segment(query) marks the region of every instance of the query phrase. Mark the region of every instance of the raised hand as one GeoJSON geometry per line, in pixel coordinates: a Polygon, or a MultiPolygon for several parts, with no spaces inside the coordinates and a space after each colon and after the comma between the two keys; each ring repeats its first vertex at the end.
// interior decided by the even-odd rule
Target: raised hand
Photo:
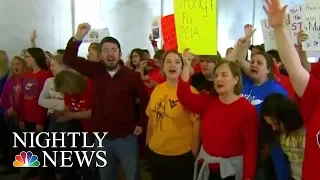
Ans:
{"type": "Polygon", "coordinates": [[[149,35],[149,40],[152,41],[154,40],[152,34],[149,35]]]}
{"type": "Polygon", "coordinates": [[[239,47],[244,47],[242,48],[249,46],[250,44],[250,40],[252,37],[256,30],[257,29],[254,29],[252,25],[247,24],[247,25],[244,26],[245,34],[245,36],[239,39],[237,43],[238,48],[239,47]]]}
{"type": "Polygon", "coordinates": [[[37,33],[36,30],[32,30],[34,31],[32,32],[30,37],[30,41],[35,41],[37,37],[37,33]]]}
{"type": "Polygon", "coordinates": [[[283,6],[281,4],[281,0],[264,0],[266,1],[266,5],[263,6],[264,10],[268,17],[269,24],[270,24],[272,28],[280,28],[285,27],[286,13],[287,5],[283,6]]]}
{"type": "Polygon", "coordinates": [[[144,60],[140,62],[140,68],[143,69],[147,66],[147,62],[148,61],[144,60]]]}
{"type": "Polygon", "coordinates": [[[184,66],[190,67],[193,59],[194,59],[194,55],[189,51],[190,49],[188,48],[186,49],[185,49],[182,55],[184,66]]]}
{"type": "Polygon", "coordinates": [[[246,38],[250,39],[253,35],[255,33],[256,29],[254,29],[252,25],[248,24],[244,26],[245,36],[246,38]]]}
{"type": "Polygon", "coordinates": [[[301,44],[309,38],[307,34],[302,30],[300,31],[299,32],[297,38],[298,44],[301,45],[303,45],[301,44]]]}
{"type": "Polygon", "coordinates": [[[75,37],[76,39],[80,41],[81,40],[87,35],[91,28],[90,24],[86,23],[81,23],[83,24],[79,24],[77,30],[75,37]]]}

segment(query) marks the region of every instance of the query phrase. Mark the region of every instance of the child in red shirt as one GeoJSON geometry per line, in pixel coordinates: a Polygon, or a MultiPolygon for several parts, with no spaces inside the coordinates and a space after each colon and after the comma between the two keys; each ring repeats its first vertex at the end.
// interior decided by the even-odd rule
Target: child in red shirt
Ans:
{"type": "MultiPolygon", "coordinates": [[[[68,124],[67,132],[92,132],[91,114],[93,101],[93,92],[91,80],[88,79],[77,72],[73,70],[63,70],[55,76],[54,82],[56,91],[64,94],[65,108],[65,112],[55,113],[58,114],[57,120],[57,124],[68,124]]],[[[74,168],[62,173],[63,179],[76,176],[77,169],[74,168]]],[[[82,137],[77,137],[76,142],[77,150],[81,148],[82,137]]],[[[66,144],[67,148],[70,148],[72,141],[67,141],[66,144]]],[[[76,157],[72,155],[73,162],[77,162],[76,157]]],[[[92,140],[92,138],[88,141],[92,140]]]]}
{"type": "MultiPolygon", "coordinates": [[[[159,50],[155,53],[154,58],[154,63],[153,70],[150,71],[147,75],[143,74],[141,74],[142,78],[143,79],[149,93],[150,96],[152,92],[156,85],[160,84],[166,81],[166,79],[162,72],[162,64],[164,53],[165,53],[164,50],[159,50]]],[[[143,68],[148,64],[145,62],[141,62],[140,65],[141,68],[143,68]]]]}
{"type": "Polygon", "coordinates": [[[64,70],[57,74],[54,80],[56,91],[64,94],[65,107],[65,111],[62,116],[58,117],[57,122],[63,122],[67,121],[76,120],[81,123],[81,131],[86,132],[92,132],[92,126],[90,122],[91,116],[91,112],[93,100],[93,91],[92,84],[91,80],[87,79],[83,76],[76,72],[72,70],[64,70]]]}
{"type": "MultiPolygon", "coordinates": [[[[21,102],[20,127],[23,131],[34,132],[40,133],[39,132],[43,131],[43,127],[44,121],[46,117],[46,109],[38,105],[38,100],[41,92],[43,88],[45,82],[47,78],[51,77],[51,76],[46,63],[46,58],[43,50],[39,48],[29,48],[26,52],[26,61],[27,65],[31,70],[23,75],[21,102]]],[[[30,179],[38,175],[37,169],[31,169],[22,179],[30,179]]],[[[32,150],[32,152],[39,155],[41,149],[37,148],[32,150]]]]}

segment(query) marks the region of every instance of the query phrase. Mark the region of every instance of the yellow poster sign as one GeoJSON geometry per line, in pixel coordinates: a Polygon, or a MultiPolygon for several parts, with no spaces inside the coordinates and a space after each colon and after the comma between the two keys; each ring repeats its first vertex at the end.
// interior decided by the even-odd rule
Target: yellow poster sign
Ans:
{"type": "Polygon", "coordinates": [[[190,52],[200,55],[217,55],[217,17],[216,0],[174,0],[174,8],[175,22],[179,52],[183,52],[184,48],[190,48],[190,52]]]}

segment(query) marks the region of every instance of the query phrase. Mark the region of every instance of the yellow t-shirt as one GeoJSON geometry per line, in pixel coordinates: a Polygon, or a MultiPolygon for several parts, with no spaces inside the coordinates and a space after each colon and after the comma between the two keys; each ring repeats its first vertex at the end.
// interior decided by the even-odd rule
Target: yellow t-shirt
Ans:
{"type": "MultiPolygon", "coordinates": [[[[166,82],[165,82],[155,87],[153,91],[147,108],[145,113],[149,116],[149,120],[152,124],[153,132],[151,136],[148,144],[150,149],[155,152],[162,155],[167,155],[171,156],[183,154],[191,150],[191,146],[193,134],[193,124],[199,119],[199,115],[186,111],[180,103],[176,95],[177,89],[176,87],[169,87],[166,82]]],[[[191,92],[197,93],[197,90],[191,86],[191,92]]]]}

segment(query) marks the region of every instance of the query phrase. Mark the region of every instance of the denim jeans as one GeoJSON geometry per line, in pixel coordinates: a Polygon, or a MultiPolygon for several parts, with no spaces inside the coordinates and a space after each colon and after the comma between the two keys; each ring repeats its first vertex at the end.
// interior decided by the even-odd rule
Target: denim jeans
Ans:
{"type": "MultiPolygon", "coordinates": [[[[104,157],[107,161],[108,164],[104,167],[99,168],[100,178],[102,180],[119,180],[118,168],[119,166],[118,161],[119,161],[124,171],[127,180],[140,180],[139,155],[137,140],[137,137],[134,135],[129,135],[121,138],[111,139],[104,139],[102,144],[104,148],[95,147],[96,151],[101,150],[107,151],[107,155],[104,157]]],[[[98,140],[96,138],[94,143],[98,144],[98,140]]]]}

